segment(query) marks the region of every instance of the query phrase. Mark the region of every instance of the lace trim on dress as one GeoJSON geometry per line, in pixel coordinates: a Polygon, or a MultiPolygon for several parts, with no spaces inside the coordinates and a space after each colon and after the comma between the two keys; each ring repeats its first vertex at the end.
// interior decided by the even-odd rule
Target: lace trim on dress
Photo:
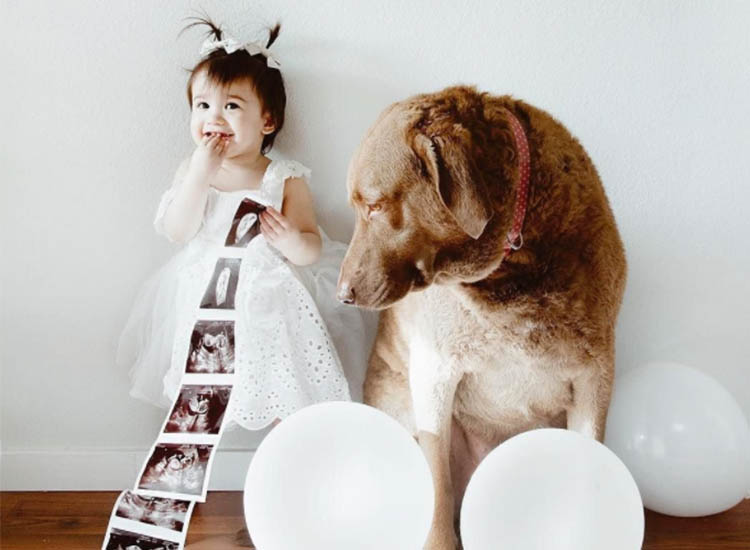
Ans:
{"type": "Polygon", "coordinates": [[[274,162],[268,167],[267,180],[267,192],[275,199],[274,202],[280,206],[283,201],[284,187],[287,179],[297,177],[302,178],[309,182],[311,175],[311,170],[300,163],[292,160],[279,160],[274,162]]]}
{"type": "Polygon", "coordinates": [[[311,174],[311,170],[297,161],[291,160],[279,160],[273,162],[269,169],[271,172],[272,179],[275,181],[284,181],[291,177],[299,177],[309,181],[311,174]]]}

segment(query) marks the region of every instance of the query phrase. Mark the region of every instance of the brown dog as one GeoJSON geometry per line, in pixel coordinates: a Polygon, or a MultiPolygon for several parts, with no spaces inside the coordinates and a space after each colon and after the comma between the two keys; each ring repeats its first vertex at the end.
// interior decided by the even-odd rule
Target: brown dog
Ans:
{"type": "Polygon", "coordinates": [[[623,248],[609,204],[594,166],[579,142],[547,113],[507,96],[491,96],[467,87],[455,87],[433,94],[416,96],[388,107],[368,132],[350,164],[348,183],[351,202],[356,211],[356,229],[340,273],[339,300],[368,308],[383,309],[364,388],[366,402],[396,417],[417,437],[431,467],[435,485],[435,514],[426,550],[455,549],[454,519],[469,477],[485,455],[505,439],[526,430],[549,426],[570,428],[602,441],[614,374],[615,323],[624,290],[626,266],[623,248]],[[519,121],[528,141],[531,168],[522,247],[506,256],[503,250],[513,221],[519,178],[519,153],[511,126],[512,118],[519,121]]]}

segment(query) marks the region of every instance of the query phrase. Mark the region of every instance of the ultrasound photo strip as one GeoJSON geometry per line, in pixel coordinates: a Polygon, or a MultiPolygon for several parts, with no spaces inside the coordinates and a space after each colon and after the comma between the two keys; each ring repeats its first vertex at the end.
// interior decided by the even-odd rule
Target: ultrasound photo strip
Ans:
{"type": "Polygon", "coordinates": [[[216,444],[178,443],[156,442],[142,468],[134,489],[138,494],[205,502],[211,468],[216,448],[216,444]]]}
{"type": "Polygon", "coordinates": [[[234,381],[234,321],[224,320],[199,320],[194,328],[181,385],[165,419],[159,434],[142,467],[133,490],[144,495],[178,498],[201,502],[205,501],[214,457],[225,426],[226,411],[229,405],[234,381]]]}
{"type": "Polygon", "coordinates": [[[234,309],[234,302],[239,276],[239,272],[241,259],[237,258],[226,258],[222,257],[217,259],[213,275],[205,292],[200,307],[203,309],[234,309]]]}
{"type": "MultiPolygon", "coordinates": [[[[205,501],[211,470],[216,449],[223,433],[225,415],[231,396],[233,385],[228,383],[214,384],[215,380],[227,381],[227,376],[185,375],[181,386],[166,418],[156,442],[152,447],[137,479],[134,490],[143,495],[174,497],[201,502],[205,501]],[[186,383],[191,380],[202,383],[186,383]]],[[[229,382],[234,381],[230,375],[229,382]]]]}
{"type": "Polygon", "coordinates": [[[198,320],[194,325],[191,335],[185,363],[185,374],[233,374],[235,370],[234,362],[235,354],[235,324],[233,320],[198,320]]]}
{"type": "Polygon", "coordinates": [[[122,529],[110,527],[107,532],[107,536],[102,550],[180,550],[184,547],[184,543],[180,543],[122,529]]]}
{"type": "MultiPolygon", "coordinates": [[[[205,501],[212,466],[218,444],[223,433],[225,413],[229,403],[234,380],[235,321],[228,319],[199,319],[193,327],[189,348],[186,352],[185,368],[180,389],[175,398],[158,437],[144,463],[133,490],[144,495],[179,498],[201,502],[205,501]]],[[[233,305],[236,288],[235,284],[228,287],[232,293],[229,297],[233,305]]],[[[215,273],[224,268],[221,263],[224,258],[219,258],[215,273]]],[[[236,268],[238,276],[240,262],[238,258],[236,268]]],[[[215,275],[210,286],[218,279],[215,275]]]]}
{"type": "Polygon", "coordinates": [[[141,496],[129,491],[123,491],[119,496],[113,509],[103,547],[107,550],[116,550],[136,547],[142,550],[149,548],[172,548],[176,550],[183,547],[189,522],[194,506],[194,502],[167,498],[141,496]]]}
{"type": "Polygon", "coordinates": [[[231,375],[221,375],[222,384],[213,383],[218,376],[185,374],[181,385],[165,419],[156,441],[151,448],[136,480],[133,491],[141,495],[181,499],[192,501],[205,502],[211,470],[216,450],[225,426],[225,414],[231,395],[234,379],[231,375]]]}
{"type": "Polygon", "coordinates": [[[260,213],[264,211],[266,207],[246,197],[240,204],[234,216],[230,230],[225,243],[225,247],[245,247],[256,236],[260,233],[258,220],[260,213]]]}
{"type": "Polygon", "coordinates": [[[218,434],[226,411],[231,394],[232,386],[228,385],[183,385],[180,389],[177,401],[166,421],[163,433],[185,433],[218,434]]]}
{"type": "Polygon", "coordinates": [[[213,274],[199,306],[200,315],[207,318],[197,320],[192,329],[180,387],[169,410],[156,441],[152,446],[136,480],[134,490],[122,492],[114,507],[101,550],[183,550],[189,522],[195,502],[205,502],[214,456],[225,427],[226,411],[230,405],[235,373],[235,337],[234,305],[241,264],[237,249],[246,247],[259,232],[258,216],[266,207],[245,197],[235,213],[221,253],[217,258],[213,274]]]}

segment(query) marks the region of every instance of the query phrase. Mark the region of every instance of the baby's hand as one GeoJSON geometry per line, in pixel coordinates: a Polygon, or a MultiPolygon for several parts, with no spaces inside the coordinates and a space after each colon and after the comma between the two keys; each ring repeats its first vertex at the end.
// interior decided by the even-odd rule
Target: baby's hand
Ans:
{"type": "Polygon", "coordinates": [[[191,168],[195,169],[203,173],[207,176],[211,176],[217,171],[220,166],[228,147],[229,138],[223,137],[216,133],[205,135],[200,143],[196,148],[191,158],[191,168]]]}
{"type": "Polygon", "coordinates": [[[260,215],[261,231],[268,242],[270,244],[286,256],[296,247],[300,245],[300,232],[297,228],[293,226],[289,219],[276,210],[269,206],[260,215]]]}

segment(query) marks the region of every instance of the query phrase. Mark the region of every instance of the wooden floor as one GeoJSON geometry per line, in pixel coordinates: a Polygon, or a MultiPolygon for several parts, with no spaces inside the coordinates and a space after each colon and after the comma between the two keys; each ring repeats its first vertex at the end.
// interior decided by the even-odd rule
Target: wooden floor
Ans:
{"type": "MultiPolygon", "coordinates": [[[[0,492],[0,549],[5,550],[72,550],[100,548],[112,508],[118,493],[112,492],[0,492]]],[[[674,518],[647,511],[644,550],[750,550],[750,500],[746,500],[731,510],[711,517],[690,519],[674,518]]],[[[213,535],[233,534],[244,525],[241,492],[211,492],[206,503],[196,506],[189,529],[188,542],[196,542],[213,535]]]]}

